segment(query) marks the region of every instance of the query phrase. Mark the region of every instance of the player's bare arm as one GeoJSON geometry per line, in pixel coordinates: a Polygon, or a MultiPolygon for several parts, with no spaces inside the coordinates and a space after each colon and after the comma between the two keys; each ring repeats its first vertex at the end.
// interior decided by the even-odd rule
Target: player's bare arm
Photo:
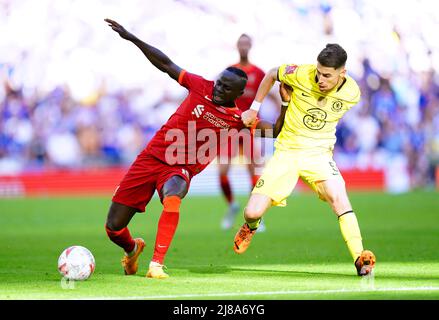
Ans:
{"type": "MultiPolygon", "coordinates": [[[[277,78],[278,66],[268,71],[261,82],[258,88],[254,101],[254,103],[258,103],[261,104],[273,86],[277,78]]],[[[256,121],[258,110],[255,110],[252,104],[252,108],[242,113],[241,117],[243,122],[246,126],[250,126],[256,121]]]]}
{"type": "Polygon", "coordinates": [[[291,96],[293,91],[292,87],[291,87],[284,83],[281,83],[279,87],[279,93],[281,97],[282,103],[281,111],[279,117],[278,117],[274,126],[274,130],[273,134],[275,138],[276,137],[278,136],[283,126],[287,109],[288,109],[288,105],[283,105],[288,102],[289,103],[291,99],[291,96]]]}
{"type": "Polygon", "coordinates": [[[121,25],[117,22],[108,18],[104,19],[112,29],[120,35],[120,37],[131,42],[137,46],[143,53],[150,62],[157,68],[162,71],[166,73],[172,78],[177,81],[179,76],[182,69],[170,60],[170,58],[158,49],[144,42],[128,31],[121,25]]]}
{"type": "MultiPolygon", "coordinates": [[[[259,121],[256,127],[261,132],[260,136],[270,138],[276,138],[279,134],[283,126],[286,113],[288,106],[284,106],[282,105],[280,113],[274,125],[266,121],[259,121]]],[[[293,90],[291,87],[283,83],[279,87],[279,92],[283,103],[284,102],[289,102],[291,98],[291,94],[293,90]]]]}
{"type": "Polygon", "coordinates": [[[255,97],[255,101],[262,103],[265,98],[266,97],[276,81],[278,80],[278,68],[280,67],[276,67],[269,70],[264,77],[259,86],[255,97]]]}

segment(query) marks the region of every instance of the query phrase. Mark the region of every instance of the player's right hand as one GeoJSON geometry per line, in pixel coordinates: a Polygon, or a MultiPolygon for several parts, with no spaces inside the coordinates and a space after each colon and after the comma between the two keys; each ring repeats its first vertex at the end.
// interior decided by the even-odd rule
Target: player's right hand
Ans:
{"type": "Polygon", "coordinates": [[[107,18],[103,20],[108,23],[108,25],[124,39],[129,40],[133,40],[135,37],[129,32],[121,25],[117,22],[113,20],[107,18]]]}
{"type": "Polygon", "coordinates": [[[248,127],[252,126],[253,124],[257,119],[257,111],[250,109],[242,113],[241,118],[242,120],[244,125],[248,127]]]}

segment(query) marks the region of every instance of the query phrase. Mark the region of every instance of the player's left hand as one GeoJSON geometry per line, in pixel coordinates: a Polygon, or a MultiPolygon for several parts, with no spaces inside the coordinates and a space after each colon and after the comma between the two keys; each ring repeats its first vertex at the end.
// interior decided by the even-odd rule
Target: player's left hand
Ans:
{"type": "Polygon", "coordinates": [[[123,39],[130,40],[134,40],[135,38],[135,36],[129,32],[121,25],[117,22],[113,20],[107,18],[105,19],[104,19],[112,29],[120,35],[123,39]]]}

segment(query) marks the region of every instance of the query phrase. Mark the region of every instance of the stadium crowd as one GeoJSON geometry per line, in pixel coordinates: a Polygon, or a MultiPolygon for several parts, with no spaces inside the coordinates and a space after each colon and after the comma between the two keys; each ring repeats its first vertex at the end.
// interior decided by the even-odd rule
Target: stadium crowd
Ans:
{"type": "MultiPolygon", "coordinates": [[[[439,46],[434,35],[439,18],[430,1],[365,1],[356,0],[270,1],[269,5],[262,1],[222,1],[221,5],[213,1],[169,0],[151,3],[143,10],[141,0],[120,1],[73,1],[69,3],[57,1],[8,1],[0,3],[0,29],[5,36],[0,38],[0,61],[0,174],[55,167],[70,168],[129,164],[184,97],[184,89],[169,83],[164,75],[156,74],[136,51],[122,45],[106,28],[102,18],[113,16],[129,22],[136,32],[167,52],[182,67],[214,77],[225,66],[237,61],[238,57],[235,47],[237,36],[245,31],[255,39],[251,60],[263,67],[288,63],[314,63],[319,48],[330,42],[339,42],[348,50],[347,70],[359,82],[362,92],[362,101],[348,113],[338,127],[335,158],[340,169],[359,168],[385,169],[395,183],[395,191],[430,186],[434,183],[435,168],[439,165],[439,46]],[[168,23],[182,16],[187,23],[178,28],[168,23]],[[178,52],[178,46],[185,46],[185,54],[178,52]],[[274,21],[266,22],[270,15],[274,21]]],[[[266,108],[264,116],[274,119],[277,108],[266,108]]]]}

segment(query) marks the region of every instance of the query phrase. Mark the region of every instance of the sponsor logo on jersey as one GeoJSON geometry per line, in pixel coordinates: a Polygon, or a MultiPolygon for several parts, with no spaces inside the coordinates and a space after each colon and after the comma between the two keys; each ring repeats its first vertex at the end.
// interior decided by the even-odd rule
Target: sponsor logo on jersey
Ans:
{"type": "Polygon", "coordinates": [[[202,105],[198,105],[193,109],[192,114],[195,115],[198,119],[201,116],[204,110],[204,106],[202,105]]]}
{"type": "Polygon", "coordinates": [[[230,125],[223,120],[217,117],[211,113],[210,112],[206,112],[203,116],[203,119],[207,120],[209,122],[213,125],[220,128],[225,129],[229,129],[230,127],[230,125]]]}
{"type": "Polygon", "coordinates": [[[304,116],[303,121],[304,125],[308,128],[312,130],[319,130],[323,128],[325,126],[326,122],[327,114],[324,110],[317,108],[312,108],[307,110],[307,114],[304,116]]]}

